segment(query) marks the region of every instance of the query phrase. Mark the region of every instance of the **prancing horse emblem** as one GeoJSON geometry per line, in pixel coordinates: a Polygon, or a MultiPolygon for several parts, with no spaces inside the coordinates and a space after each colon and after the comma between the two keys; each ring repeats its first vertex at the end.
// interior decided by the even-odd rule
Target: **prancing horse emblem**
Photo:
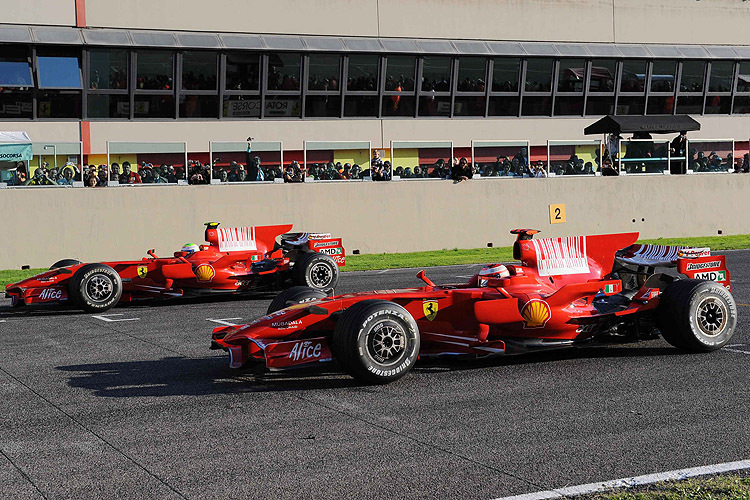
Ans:
{"type": "Polygon", "coordinates": [[[438,310],[438,303],[437,299],[423,299],[423,311],[427,320],[431,321],[435,320],[438,310]]]}
{"type": "Polygon", "coordinates": [[[137,273],[140,278],[145,278],[148,272],[148,268],[145,266],[138,266],[137,269],[137,273]]]}

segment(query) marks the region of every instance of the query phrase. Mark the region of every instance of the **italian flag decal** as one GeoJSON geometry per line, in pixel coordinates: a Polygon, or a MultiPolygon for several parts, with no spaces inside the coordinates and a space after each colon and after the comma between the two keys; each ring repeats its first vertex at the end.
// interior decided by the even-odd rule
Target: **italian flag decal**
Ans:
{"type": "Polygon", "coordinates": [[[615,286],[611,284],[607,284],[609,285],[605,285],[604,289],[604,293],[606,294],[615,293],[615,286]]]}

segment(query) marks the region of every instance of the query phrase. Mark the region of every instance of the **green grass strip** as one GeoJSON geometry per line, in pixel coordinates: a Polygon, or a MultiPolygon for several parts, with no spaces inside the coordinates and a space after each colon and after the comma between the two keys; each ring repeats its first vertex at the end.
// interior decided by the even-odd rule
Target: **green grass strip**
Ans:
{"type": "MultiPolygon", "coordinates": [[[[396,268],[424,267],[465,264],[473,264],[512,261],[512,247],[499,247],[496,248],[458,249],[403,253],[390,253],[359,255],[347,255],[347,265],[342,269],[346,271],[377,270],[396,268]]],[[[676,245],[699,247],[709,247],[713,250],[745,249],[750,248],[750,235],[733,235],[725,236],[678,238],[663,238],[638,241],[645,244],[676,245]]],[[[29,270],[8,270],[0,271],[0,290],[4,289],[6,284],[16,282],[44,271],[46,269],[31,269],[29,270]]]]}
{"type": "Polygon", "coordinates": [[[712,477],[693,478],[679,481],[671,481],[656,483],[651,485],[625,490],[617,490],[576,497],[572,497],[578,500],[683,500],[687,499],[694,500],[750,500],[750,478],[736,475],[720,475],[712,477]]]}

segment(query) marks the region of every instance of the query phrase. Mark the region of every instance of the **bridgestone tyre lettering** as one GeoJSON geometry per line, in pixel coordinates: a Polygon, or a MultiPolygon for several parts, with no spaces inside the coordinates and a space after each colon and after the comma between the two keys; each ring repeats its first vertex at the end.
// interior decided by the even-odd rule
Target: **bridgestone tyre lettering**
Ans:
{"type": "Polygon", "coordinates": [[[309,287],[321,290],[327,290],[332,289],[336,286],[339,276],[339,271],[338,266],[330,256],[314,252],[306,252],[301,254],[294,266],[293,270],[293,282],[297,285],[309,287]]]}
{"type": "Polygon", "coordinates": [[[81,262],[75,259],[63,259],[59,261],[58,261],[52,265],[49,269],[52,270],[81,264],[81,262]]]}
{"type": "Polygon", "coordinates": [[[657,325],[665,341],[678,348],[695,352],[707,352],[719,349],[729,342],[734,333],[737,320],[737,306],[730,292],[716,282],[696,279],[684,279],[676,281],[669,285],[660,297],[657,312],[657,325]]]}
{"type": "Polygon", "coordinates": [[[122,294],[122,280],[117,272],[109,266],[102,264],[87,264],[76,271],[70,281],[68,287],[69,295],[75,305],[86,312],[99,312],[108,310],[118,304],[122,294]]]}
{"type": "Polygon", "coordinates": [[[412,369],[420,353],[420,337],[418,328],[412,316],[401,306],[393,302],[382,300],[366,300],[355,304],[345,311],[337,323],[333,333],[331,345],[334,356],[338,359],[344,371],[359,381],[370,384],[383,384],[392,382],[402,377],[412,369]]]}
{"type": "Polygon", "coordinates": [[[304,286],[295,286],[283,291],[274,298],[267,309],[267,314],[271,314],[294,304],[309,302],[323,298],[327,296],[323,291],[304,286]]]}

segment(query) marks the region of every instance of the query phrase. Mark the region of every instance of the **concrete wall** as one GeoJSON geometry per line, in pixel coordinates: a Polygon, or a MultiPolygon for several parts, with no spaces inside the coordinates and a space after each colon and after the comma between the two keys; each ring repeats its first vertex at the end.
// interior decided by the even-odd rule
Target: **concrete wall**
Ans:
{"type": "Polygon", "coordinates": [[[59,258],[75,257],[84,260],[129,259],[145,255],[146,250],[154,247],[159,255],[169,255],[186,242],[200,241],[203,221],[220,220],[225,226],[293,223],[298,230],[331,232],[344,238],[347,252],[357,249],[364,253],[483,247],[490,241],[497,247],[511,244],[513,237],[507,232],[513,227],[531,227],[543,230],[542,236],[639,231],[645,239],[663,236],[689,236],[749,233],[745,215],[750,212],[750,175],[723,174],[697,175],[671,176],[474,180],[458,184],[437,180],[378,183],[365,182],[288,185],[281,184],[168,187],[150,186],[90,189],[33,188],[0,190],[0,213],[13,214],[12,222],[5,224],[0,249],[0,269],[17,268],[22,265],[48,266],[59,258]],[[550,225],[548,204],[566,203],[568,223],[550,225]]]}
{"type": "MultiPolygon", "coordinates": [[[[745,44],[750,11],[742,0],[671,0],[667,2],[652,0],[413,0],[407,2],[396,0],[276,0],[272,2],[221,0],[206,2],[199,0],[85,0],[88,26],[205,31],[327,35],[513,40],[711,44],[745,44]]],[[[0,4],[8,22],[34,24],[74,24],[74,0],[26,0],[1,0],[0,4]]]]}

